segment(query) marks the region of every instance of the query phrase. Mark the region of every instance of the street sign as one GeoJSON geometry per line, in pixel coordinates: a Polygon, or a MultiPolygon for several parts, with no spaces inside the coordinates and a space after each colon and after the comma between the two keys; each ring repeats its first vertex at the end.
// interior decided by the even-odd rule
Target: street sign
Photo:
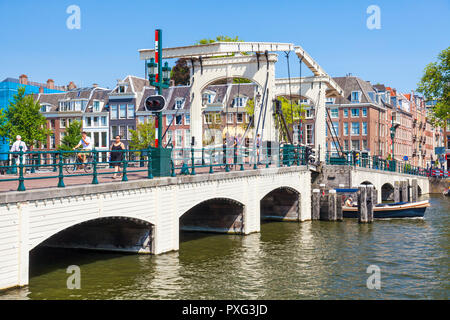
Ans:
{"type": "Polygon", "coordinates": [[[166,101],[164,97],[160,95],[154,95],[146,98],[145,103],[145,107],[147,111],[151,111],[156,112],[160,111],[164,108],[166,101]]]}
{"type": "Polygon", "coordinates": [[[404,161],[408,161],[408,156],[404,156],[403,159],[404,161]]]}
{"type": "Polygon", "coordinates": [[[435,154],[445,154],[445,147],[435,147],[435,154]]]}

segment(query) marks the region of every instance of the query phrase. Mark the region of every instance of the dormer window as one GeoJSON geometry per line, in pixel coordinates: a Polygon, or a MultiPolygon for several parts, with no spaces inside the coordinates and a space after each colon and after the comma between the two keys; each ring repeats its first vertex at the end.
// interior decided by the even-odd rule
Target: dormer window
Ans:
{"type": "Polygon", "coordinates": [[[326,98],[326,104],[329,104],[327,105],[331,104],[335,104],[335,98],[331,97],[332,98],[326,98]]]}
{"type": "Polygon", "coordinates": [[[238,97],[234,98],[233,103],[233,105],[232,106],[236,108],[243,107],[245,107],[247,101],[247,97],[246,97],[240,96],[242,97],[238,97]]]}
{"type": "Polygon", "coordinates": [[[360,101],[360,91],[353,91],[351,94],[351,102],[354,103],[359,103],[360,101]]]}
{"type": "Polygon", "coordinates": [[[100,110],[100,101],[94,101],[93,104],[93,111],[95,112],[99,112],[100,110]]]}
{"type": "Polygon", "coordinates": [[[375,102],[375,92],[368,92],[369,97],[372,102],[375,102]]]}
{"type": "Polygon", "coordinates": [[[216,94],[215,92],[204,92],[202,96],[202,101],[204,105],[207,104],[212,104],[214,101],[216,94]]]}
{"type": "Polygon", "coordinates": [[[184,105],[184,99],[182,98],[177,98],[175,101],[175,109],[182,109],[184,105]]]}
{"type": "Polygon", "coordinates": [[[50,106],[45,104],[43,105],[41,105],[40,112],[45,113],[45,112],[49,112],[50,108],[50,106]]]}

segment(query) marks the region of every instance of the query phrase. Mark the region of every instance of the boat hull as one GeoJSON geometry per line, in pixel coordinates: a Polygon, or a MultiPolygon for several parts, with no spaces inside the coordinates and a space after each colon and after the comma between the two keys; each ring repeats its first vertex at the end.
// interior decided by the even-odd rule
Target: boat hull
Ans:
{"type": "MultiPolygon", "coordinates": [[[[380,206],[375,207],[373,213],[375,219],[401,218],[419,218],[424,217],[425,212],[427,207],[429,207],[429,201],[422,201],[424,202],[406,204],[402,203],[397,205],[395,204],[380,206]]],[[[357,208],[353,207],[343,207],[343,218],[357,218],[358,216],[357,208]]]]}

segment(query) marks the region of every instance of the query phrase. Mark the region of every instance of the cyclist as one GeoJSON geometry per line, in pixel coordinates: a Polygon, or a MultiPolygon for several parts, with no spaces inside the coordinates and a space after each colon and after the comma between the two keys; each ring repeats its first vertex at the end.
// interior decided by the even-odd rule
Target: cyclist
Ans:
{"type": "MultiPolygon", "coordinates": [[[[72,149],[74,150],[82,146],[82,150],[85,151],[91,151],[92,149],[91,139],[88,135],[87,137],[87,133],[83,131],[82,134],[82,136],[80,142],[72,149]]],[[[86,162],[87,153],[81,153],[76,156],[80,159],[81,164],[86,162]]]]}

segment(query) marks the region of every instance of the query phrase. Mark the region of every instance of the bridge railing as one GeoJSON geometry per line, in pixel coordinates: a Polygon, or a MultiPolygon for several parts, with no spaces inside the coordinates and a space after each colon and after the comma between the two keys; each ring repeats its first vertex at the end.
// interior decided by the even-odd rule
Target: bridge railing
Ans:
{"type": "MultiPolygon", "coordinates": [[[[63,188],[69,178],[77,184],[98,184],[101,177],[120,174],[122,181],[128,181],[129,174],[138,179],[152,179],[159,169],[155,169],[158,159],[152,159],[153,148],[136,150],[113,150],[115,160],[111,160],[111,152],[107,150],[64,150],[42,151],[37,150],[0,153],[0,163],[0,192],[13,190],[12,185],[17,182],[17,191],[26,191],[26,185],[32,184],[34,188],[50,187],[55,186],[63,188]],[[30,182],[38,180],[44,181],[42,183],[30,182]]],[[[170,166],[170,175],[174,176],[186,174],[193,175],[200,173],[211,174],[217,172],[228,172],[232,170],[244,170],[274,167],[306,165],[305,152],[302,146],[284,145],[285,146],[250,148],[242,146],[225,146],[205,148],[170,148],[170,157],[166,159],[170,166]]]]}
{"type": "Polygon", "coordinates": [[[377,156],[368,157],[360,156],[355,157],[352,152],[344,152],[344,157],[333,156],[334,152],[327,152],[326,157],[326,164],[335,165],[344,165],[356,167],[361,167],[384,171],[394,172],[414,175],[421,176],[429,176],[430,172],[430,169],[420,167],[411,165],[410,163],[405,161],[391,160],[382,159],[377,156]]]}

